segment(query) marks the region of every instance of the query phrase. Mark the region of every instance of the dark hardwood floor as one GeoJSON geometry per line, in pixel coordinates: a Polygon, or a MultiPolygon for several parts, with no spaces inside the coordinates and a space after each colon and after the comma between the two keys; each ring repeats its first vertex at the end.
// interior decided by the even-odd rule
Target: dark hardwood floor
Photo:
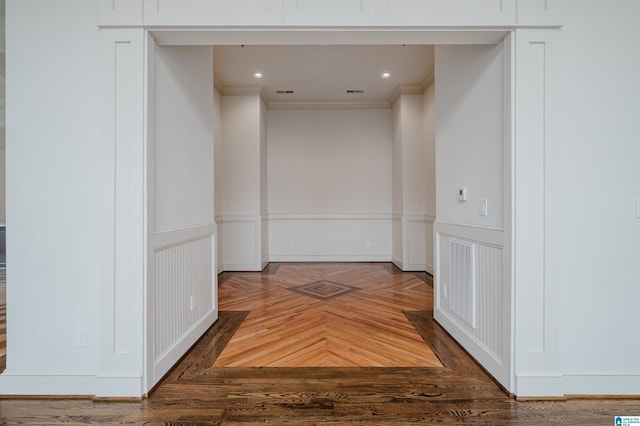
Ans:
{"type": "MultiPolygon", "coordinates": [[[[613,425],[615,415],[640,415],[640,400],[577,400],[542,402],[517,402],[503,392],[435,322],[429,309],[404,311],[406,318],[438,357],[442,367],[214,367],[215,362],[251,312],[245,310],[221,311],[219,319],[145,401],[132,403],[101,403],[84,400],[0,400],[0,424],[135,424],[164,425],[329,424],[341,425],[362,423],[396,425],[422,423],[489,425],[613,425]]],[[[269,289],[269,274],[279,273],[275,264],[264,273],[224,274],[221,286],[233,283],[235,278],[269,289]]],[[[381,264],[395,280],[429,279],[415,274],[405,274],[381,264]]]]}

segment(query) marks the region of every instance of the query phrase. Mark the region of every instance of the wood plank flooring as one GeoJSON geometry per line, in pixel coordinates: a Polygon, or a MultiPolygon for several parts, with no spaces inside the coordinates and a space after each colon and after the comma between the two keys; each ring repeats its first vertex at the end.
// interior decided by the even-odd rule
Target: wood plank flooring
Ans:
{"type": "Polygon", "coordinates": [[[379,264],[317,264],[304,266],[285,264],[267,278],[253,274],[237,274],[223,283],[219,290],[220,311],[248,310],[248,316],[215,363],[215,367],[442,367],[441,363],[404,314],[408,310],[420,310],[433,305],[433,289],[414,274],[391,275],[379,264]]]}
{"type": "MultiPolygon", "coordinates": [[[[222,310],[218,321],[170,373],[148,399],[135,403],[99,403],[77,400],[56,401],[44,400],[0,400],[0,424],[56,425],[62,424],[227,425],[276,424],[322,424],[333,425],[358,424],[400,425],[421,423],[493,425],[611,425],[616,415],[640,415],[640,400],[577,400],[546,402],[516,402],[502,391],[435,322],[428,308],[405,311],[406,318],[437,356],[442,365],[437,367],[214,367],[215,363],[251,315],[251,311],[238,305],[232,310],[222,310]]],[[[263,274],[221,274],[222,288],[227,282],[248,281],[268,288],[275,278],[272,273],[285,265],[271,265],[263,274]]],[[[363,265],[363,276],[374,266],[385,269],[390,276],[414,279],[417,274],[403,274],[388,265],[363,265]]],[[[291,286],[303,284],[307,279],[305,268],[317,269],[315,265],[298,265],[300,280],[292,278],[291,286]]],[[[332,276],[327,281],[344,282],[332,276]]],[[[337,271],[341,270],[341,265],[334,265],[337,271]]]]}

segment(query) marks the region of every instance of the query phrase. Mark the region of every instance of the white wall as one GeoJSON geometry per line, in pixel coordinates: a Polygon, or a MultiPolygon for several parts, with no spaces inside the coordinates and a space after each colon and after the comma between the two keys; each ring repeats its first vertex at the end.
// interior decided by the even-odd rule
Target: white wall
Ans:
{"type": "Polygon", "coordinates": [[[558,289],[559,367],[565,378],[564,393],[597,393],[640,394],[640,318],[635,314],[640,296],[640,219],[636,218],[635,203],[640,196],[640,154],[638,110],[640,83],[636,72],[640,67],[640,32],[636,19],[640,14],[640,3],[632,0],[610,2],[567,0],[560,2],[564,26],[557,39],[557,93],[554,98],[558,104],[555,138],[548,143],[547,212],[548,287],[558,289]]]}
{"type": "Polygon", "coordinates": [[[156,48],[156,83],[154,167],[155,173],[154,186],[155,228],[156,232],[197,225],[208,224],[213,221],[213,128],[212,124],[213,108],[212,47],[175,47],[167,46],[156,48]]]}
{"type": "Polygon", "coordinates": [[[215,171],[215,179],[220,183],[216,187],[221,190],[220,206],[216,218],[222,243],[222,270],[262,270],[266,265],[266,252],[267,244],[262,242],[269,237],[263,218],[266,207],[266,195],[262,193],[266,188],[266,183],[262,179],[265,174],[266,158],[265,149],[265,107],[261,97],[259,88],[224,88],[220,102],[221,112],[220,116],[222,141],[216,152],[219,162],[223,163],[222,169],[215,171]]]}
{"type": "Polygon", "coordinates": [[[427,204],[435,205],[435,199],[427,200],[428,190],[424,188],[434,184],[435,171],[433,161],[434,156],[433,119],[424,124],[425,114],[432,113],[433,107],[425,113],[423,109],[425,102],[422,86],[401,86],[399,95],[395,100],[392,108],[393,122],[393,175],[392,179],[394,208],[393,223],[393,263],[401,269],[433,272],[433,257],[427,258],[427,246],[433,243],[427,237],[431,232],[434,215],[427,216],[427,204]],[[431,163],[426,162],[431,158],[431,163]]]}
{"type": "Polygon", "coordinates": [[[511,351],[510,280],[505,279],[503,264],[511,259],[504,256],[503,209],[505,187],[504,176],[504,146],[511,142],[505,137],[504,117],[511,104],[505,102],[505,91],[510,82],[504,71],[510,60],[508,43],[501,43],[495,46],[435,46],[435,152],[436,172],[435,273],[435,318],[441,324],[508,389],[512,389],[511,351]],[[488,199],[488,216],[480,216],[480,199],[488,199]],[[457,201],[458,189],[465,187],[468,192],[467,201],[457,201]],[[459,247],[468,247],[469,258],[460,255],[465,250],[459,247]]]}
{"type": "Polygon", "coordinates": [[[93,379],[99,366],[100,318],[101,201],[100,112],[100,34],[96,24],[99,2],[83,0],[20,0],[7,2],[7,79],[10,83],[7,87],[7,183],[8,262],[12,263],[7,272],[7,294],[8,342],[7,369],[0,380],[0,391],[4,393],[86,393],[86,380],[93,379]],[[88,347],[75,347],[75,327],[86,327],[88,331],[88,347]],[[31,385],[31,378],[39,385],[31,385]],[[67,381],[70,374],[75,380],[67,381]]]}
{"type": "Polygon", "coordinates": [[[466,46],[436,47],[436,84],[435,88],[436,104],[436,147],[437,215],[438,221],[496,227],[501,228],[503,224],[503,116],[503,72],[504,62],[502,45],[494,46],[466,46]],[[458,188],[468,188],[468,198],[466,202],[457,201],[458,188]],[[480,204],[482,199],[488,199],[488,216],[480,216],[480,204]]]}
{"type": "Polygon", "coordinates": [[[270,259],[275,260],[391,260],[391,232],[390,228],[391,198],[391,111],[387,109],[358,109],[320,110],[269,110],[268,115],[268,186],[270,229],[270,259]]]}
{"type": "Polygon", "coordinates": [[[147,326],[150,369],[148,373],[147,389],[152,388],[217,318],[216,243],[214,216],[214,126],[213,49],[205,46],[171,47],[149,46],[152,56],[150,78],[154,87],[149,117],[154,126],[149,145],[149,166],[153,171],[149,184],[153,194],[153,211],[149,219],[153,232],[149,239],[148,305],[151,309],[147,326]]]}
{"type": "Polygon", "coordinates": [[[402,134],[402,102],[395,102],[392,106],[392,210],[393,214],[392,221],[392,261],[397,267],[402,268],[402,261],[404,257],[403,230],[402,221],[402,217],[404,209],[403,196],[403,157],[402,134]]]}
{"type": "MultiPolygon", "coordinates": [[[[222,205],[224,189],[224,169],[225,165],[224,156],[224,146],[222,136],[222,112],[221,95],[218,87],[214,86],[214,106],[213,110],[214,144],[214,216],[216,223],[222,215],[223,211],[222,205]]],[[[221,232],[221,227],[217,225],[217,269],[219,273],[223,271],[222,263],[223,251],[221,232]]]]}
{"type": "MultiPolygon", "coordinates": [[[[374,13],[375,2],[364,2],[364,8],[348,8],[349,23],[382,26],[512,26],[556,23],[560,9],[564,25],[553,42],[540,46],[540,36],[523,37],[522,42],[535,44],[518,50],[557,48],[558,57],[543,65],[559,90],[551,104],[556,122],[546,124],[549,140],[545,163],[533,158],[534,167],[547,169],[542,175],[546,231],[542,237],[547,268],[542,279],[558,297],[554,325],[558,333],[550,357],[556,356],[555,365],[535,361],[542,355],[528,352],[527,344],[530,322],[522,321],[516,333],[517,375],[543,376],[548,372],[561,382],[559,393],[616,393],[639,394],[637,328],[634,303],[640,299],[639,224],[634,215],[634,202],[640,196],[637,160],[640,156],[634,139],[640,130],[634,114],[640,90],[636,76],[640,35],[635,20],[639,5],[635,0],[554,0],[547,2],[465,0],[465,7],[446,1],[389,3],[389,11],[374,13]]],[[[7,82],[7,207],[9,256],[8,287],[8,368],[0,379],[0,393],[89,393],[100,364],[96,342],[101,341],[99,330],[101,258],[114,251],[102,250],[99,218],[110,210],[100,208],[101,167],[99,94],[100,76],[106,73],[100,63],[100,38],[96,26],[97,0],[8,0],[7,5],[7,82]],[[73,332],[78,325],[89,327],[88,348],[75,348],[73,332]],[[33,322],[34,317],[47,317],[47,321],[33,322]]],[[[101,22],[114,25],[113,34],[142,34],[142,30],[121,29],[122,25],[142,25],[143,13],[146,24],[294,25],[303,22],[330,24],[346,18],[333,13],[317,13],[317,3],[298,10],[292,2],[275,1],[246,15],[245,1],[232,10],[215,2],[165,1],[159,10],[149,2],[103,2],[101,22]]],[[[449,219],[476,219],[477,205],[464,216],[455,203],[444,207],[449,219]]],[[[362,35],[352,30],[349,35],[323,32],[322,39],[351,40],[362,35]]],[[[141,80],[143,57],[136,54],[131,58],[135,75],[141,80]]],[[[528,180],[530,172],[514,169],[516,181],[528,180]]],[[[550,396],[557,390],[544,384],[537,390],[550,396]]],[[[399,33],[385,32],[375,36],[388,41],[399,33]]],[[[514,219],[527,225],[527,214],[519,211],[514,219]]],[[[134,116],[134,130],[143,129],[141,116],[134,116]]],[[[517,69],[516,81],[526,74],[531,70],[517,69]]],[[[309,40],[317,35],[307,32],[296,34],[309,40]]],[[[122,387],[113,387],[112,395],[122,395],[122,387]]],[[[527,303],[516,307],[516,311],[527,311],[527,303]]],[[[490,198],[489,217],[496,211],[490,198]]],[[[516,109],[526,129],[530,127],[516,109]]],[[[542,306],[548,312],[554,304],[542,306]]]]}
{"type": "Polygon", "coordinates": [[[5,60],[5,15],[4,11],[6,3],[2,0],[0,3],[0,224],[5,224],[6,220],[6,183],[5,174],[6,170],[5,135],[5,101],[6,97],[5,60]]]}
{"type": "MultiPolygon", "coordinates": [[[[6,224],[6,150],[4,144],[4,138],[2,138],[2,144],[0,147],[0,224],[6,224]]],[[[0,131],[4,132],[4,127],[0,131]]]]}
{"type": "Polygon", "coordinates": [[[423,93],[422,119],[423,129],[423,134],[422,138],[424,149],[423,165],[425,174],[424,188],[425,192],[425,206],[424,215],[426,216],[425,237],[425,254],[426,270],[433,274],[434,270],[434,250],[433,225],[436,215],[436,172],[435,149],[435,84],[431,83],[423,93]]]}
{"type": "Polygon", "coordinates": [[[222,96],[222,136],[224,147],[223,151],[225,166],[221,178],[224,183],[224,188],[222,196],[222,207],[224,215],[235,215],[260,214],[260,149],[260,98],[257,93],[253,95],[241,96],[222,96]]]}
{"type": "Polygon", "coordinates": [[[391,194],[391,123],[389,109],[347,109],[343,110],[272,110],[268,111],[269,209],[270,214],[304,214],[308,213],[331,214],[390,214],[391,194]]]}

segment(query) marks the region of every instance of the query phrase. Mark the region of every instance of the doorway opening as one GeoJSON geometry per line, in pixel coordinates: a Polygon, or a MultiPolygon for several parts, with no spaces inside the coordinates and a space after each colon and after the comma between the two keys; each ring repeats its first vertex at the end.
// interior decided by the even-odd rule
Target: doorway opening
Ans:
{"type": "MultiPolygon", "coordinates": [[[[436,45],[443,58],[441,72],[451,71],[456,78],[444,79],[443,91],[453,99],[444,104],[450,115],[437,117],[436,93],[433,93],[434,139],[443,141],[430,157],[445,173],[442,187],[434,185],[433,214],[409,209],[404,203],[405,188],[426,192],[422,156],[408,154],[403,148],[419,146],[424,155],[425,85],[402,85],[392,103],[364,109],[362,104],[343,108],[323,103],[272,101],[255,81],[267,79],[265,70],[243,69],[252,85],[226,86],[219,81],[213,97],[213,122],[215,161],[215,215],[217,226],[218,271],[262,270],[270,261],[392,261],[405,270],[416,264],[427,270],[429,248],[433,259],[431,266],[435,276],[435,318],[470,338],[464,345],[476,345],[474,331],[484,338],[484,314],[491,308],[502,308],[500,318],[508,317],[510,310],[506,303],[480,306],[469,317],[459,316],[452,298],[464,295],[471,304],[486,303],[478,295],[510,262],[499,238],[487,237],[488,232],[502,233],[505,227],[490,221],[506,217],[508,189],[510,133],[504,131],[510,107],[507,73],[511,66],[508,43],[504,33],[488,42],[486,32],[479,40],[475,56],[466,51],[476,46],[436,45]],[[347,191],[367,197],[385,196],[387,211],[314,211],[308,208],[319,199],[326,201],[336,194],[323,188],[324,183],[346,186],[364,176],[369,181],[385,176],[384,190],[371,195],[361,191],[347,191]],[[372,150],[358,146],[354,149],[343,141],[355,140],[353,128],[369,128],[386,121],[388,127],[365,138],[371,141],[383,134],[387,143],[385,169],[359,170],[362,165],[376,164],[372,150]],[[462,261],[451,255],[452,243],[461,241],[472,247],[473,268],[478,279],[471,282],[471,292],[459,292],[462,283],[451,280],[462,261]],[[346,166],[336,176],[327,165],[334,161],[357,158],[350,176],[346,166]],[[455,199],[458,189],[468,188],[469,200],[455,199]],[[500,119],[486,128],[486,110],[500,119]],[[491,214],[475,207],[477,200],[492,207],[491,214]],[[499,103],[484,104],[485,96],[497,87],[490,100],[500,99],[499,103]],[[325,126],[347,116],[351,118],[340,126],[325,126]],[[385,113],[387,119],[354,117],[385,113]],[[445,209],[435,212],[440,197],[445,209]],[[485,270],[495,271],[495,276],[486,279],[485,270]],[[295,186],[306,182],[307,191],[295,186]],[[483,167],[472,167],[478,158],[483,167]],[[487,169],[493,170],[489,178],[484,179],[487,169]],[[286,185],[271,187],[278,180],[286,185]],[[279,204],[284,207],[277,211],[271,208],[279,204]],[[342,237],[348,244],[336,244],[342,237]],[[361,234],[348,236],[354,229],[361,234]],[[308,176],[321,178],[313,182],[308,176]],[[411,255],[421,250],[422,256],[411,255]]],[[[217,33],[181,35],[173,41],[169,34],[157,34],[156,49],[177,49],[186,44],[185,37],[193,37],[192,43],[202,45],[203,36],[210,46],[232,46],[241,53],[253,44],[250,30],[233,42],[236,33],[217,44],[217,33]]],[[[501,350],[497,378],[510,380],[510,317],[504,327],[489,336],[501,350]]],[[[510,300],[510,281],[501,281],[492,297],[498,300],[510,300]]],[[[434,34],[412,34],[416,46],[429,46],[424,41],[434,34]]],[[[273,87],[274,95],[296,95],[296,89],[273,87]]],[[[344,90],[345,95],[361,95],[367,92],[355,86],[344,90]]],[[[311,32],[300,45],[319,46],[311,32]]],[[[275,44],[286,46],[288,37],[275,44]]],[[[341,43],[350,46],[349,35],[341,43]]],[[[214,69],[216,65],[216,47],[213,51],[214,69]]],[[[275,32],[270,37],[284,36],[275,32]]]]}

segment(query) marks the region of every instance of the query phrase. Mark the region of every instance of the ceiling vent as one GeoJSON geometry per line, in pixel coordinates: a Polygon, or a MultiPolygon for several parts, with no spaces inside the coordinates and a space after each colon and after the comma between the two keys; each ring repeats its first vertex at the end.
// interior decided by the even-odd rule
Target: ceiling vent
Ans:
{"type": "Polygon", "coordinates": [[[279,94],[294,94],[294,91],[292,90],[276,90],[276,93],[279,94]]]}
{"type": "Polygon", "coordinates": [[[350,94],[360,94],[364,93],[364,90],[358,89],[350,89],[345,91],[347,92],[345,93],[350,94]]]}

